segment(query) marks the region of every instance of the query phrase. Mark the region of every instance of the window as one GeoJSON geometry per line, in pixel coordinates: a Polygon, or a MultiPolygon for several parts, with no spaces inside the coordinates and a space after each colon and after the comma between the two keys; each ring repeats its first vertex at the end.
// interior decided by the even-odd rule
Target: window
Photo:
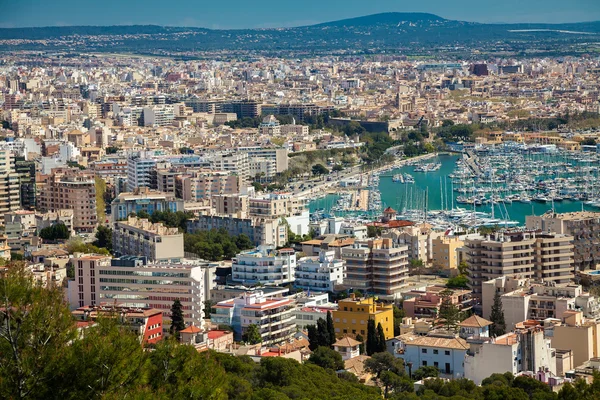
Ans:
{"type": "Polygon", "coordinates": [[[421,351],[423,354],[427,354],[427,349],[421,349],[421,351]]]}
{"type": "Polygon", "coordinates": [[[434,349],[433,352],[433,354],[437,354],[440,352],[436,349],[434,349]]]}
{"type": "Polygon", "coordinates": [[[450,355],[450,351],[446,350],[445,353],[445,355],[450,355]]]}
{"type": "Polygon", "coordinates": [[[427,361],[422,361],[422,366],[427,366],[427,361]]]}
{"type": "Polygon", "coordinates": [[[436,369],[439,365],[439,363],[438,362],[434,362],[434,367],[436,367],[436,369]]]}

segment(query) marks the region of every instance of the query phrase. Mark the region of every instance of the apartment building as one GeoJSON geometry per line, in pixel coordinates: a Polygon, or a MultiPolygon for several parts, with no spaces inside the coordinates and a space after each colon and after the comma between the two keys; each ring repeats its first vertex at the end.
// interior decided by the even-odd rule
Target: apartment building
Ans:
{"type": "Polygon", "coordinates": [[[170,104],[166,104],[162,105],[147,107],[143,107],[143,116],[144,126],[149,127],[166,126],[171,124],[175,118],[174,106],[170,104]]]}
{"type": "Polygon", "coordinates": [[[211,196],[211,207],[217,215],[222,215],[233,216],[239,218],[248,218],[249,214],[249,196],[240,194],[220,194],[211,196]]]}
{"type": "Polygon", "coordinates": [[[38,185],[39,192],[38,199],[38,208],[43,212],[66,209],[73,209],[73,230],[80,232],[93,232],[97,224],[96,195],[95,181],[93,176],[84,174],[70,170],[59,170],[48,176],[38,185]]]}
{"type": "Polygon", "coordinates": [[[166,193],[155,191],[143,187],[130,192],[121,193],[115,198],[111,204],[111,214],[114,221],[124,220],[132,213],[136,213],[141,211],[145,211],[150,215],[157,211],[183,211],[183,200],[177,199],[173,193],[166,193]]]}
{"type": "Polygon", "coordinates": [[[400,297],[402,289],[407,286],[408,270],[408,246],[395,244],[390,238],[357,241],[350,247],[342,248],[341,257],[346,263],[346,277],[343,284],[350,287],[374,294],[385,300],[393,300],[400,297]]]}
{"type": "Polygon", "coordinates": [[[535,234],[521,232],[509,233],[500,232],[491,236],[469,235],[465,238],[466,262],[468,266],[468,272],[469,286],[477,300],[481,301],[482,293],[482,283],[501,276],[516,276],[524,278],[533,278],[535,274],[534,252],[535,234]]]}
{"type": "Polygon", "coordinates": [[[9,150],[5,149],[0,151],[0,213],[3,214],[7,212],[19,209],[21,200],[20,193],[20,188],[19,184],[21,179],[20,175],[15,170],[15,161],[14,157],[9,150]]]}
{"type": "Polygon", "coordinates": [[[514,375],[528,371],[536,372],[541,370],[556,374],[556,347],[553,342],[545,337],[544,330],[539,326],[520,328],[519,329],[494,338],[484,337],[475,337],[467,339],[469,347],[464,358],[464,377],[471,380],[480,385],[484,379],[495,373],[501,374],[509,372],[514,375]]]}
{"type": "Polygon", "coordinates": [[[535,283],[528,279],[520,279],[504,276],[483,283],[482,290],[482,313],[485,318],[490,318],[495,294],[499,292],[503,308],[506,324],[509,329],[522,321],[531,320],[543,321],[548,318],[562,318],[566,312],[574,310],[582,311],[583,317],[593,319],[600,317],[600,301],[594,296],[584,292],[580,285],[572,284],[558,284],[553,282],[535,283]]]}
{"type": "MultiPolygon", "coordinates": [[[[401,229],[391,229],[382,236],[385,237],[389,237],[398,245],[406,245],[408,248],[408,258],[423,261],[423,263],[428,263],[432,261],[433,253],[433,248],[432,241],[444,234],[433,230],[433,226],[429,224],[423,223],[418,225],[402,227],[401,229]]],[[[395,210],[391,210],[395,214],[395,210]]]]}
{"type": "Polygon", "coordinates": [[[142,344],[155,344],[163,338],[163,319],[161,310],[148,307],[133,308],[129,307],[111,305],[107,305],[79,307],[71,312],[74,319],[79,322],[86,323],[93,323],[99,318],[116,318],[119,325],[123,328],[135,333],[142,344]]]}
{"type": "Polygon", "coordinates": [[[570,283],[574,277],[574,271],[573,267],[575,254],[574,251],[574,237],[569,235],[553,233],[536,234],[535,251],[535,276],[537,281],[544,282],[552,282],[559,284],[570,283]]]}
{"type": "Polygon", "coordinates": [[[318,256],[308,257],[304,257],[299,260],[296,269],[294,286],[305,290],[333,292],[336,285],[340,285],[344,283],[345,269],[345,264],[344,260],[335,258],[335,251],[331,250],[321,250],[318,256]]]}
{"type": "Polygon", "coordinates": [[[144,152],[142,152],[132,155],[127,158],[127,187],[130,192],[142,187],[151,187],[151,173],[156,164],[156,160],[147,156],[144,152]]]}
{"type": "Polygon", "coordinates": [[[165,226],[161,223],[153,223],[146,219],[139,218],[130,216],[126,221],[119,221],[115,223],[113,230],[113,250],[116,255],[137,256],[145,257],[149,260],[156,261],[166,261],[177,262],[184,257],[184,240],[183,233],[179,232],[178,228],[170,228],[165,226]]]}
{"type": "Polygon", "coordinates": [[[291,339],[296,331],[295,317],[293,312],[294,306],[294,300],[290,298],[274,297],[266,297],[262,291],[247,292],[236,298],[219,302],[214,307],[214,311],[211,315],[211,322],[215,324],[224,324],[233,327],[235,340],[241,341],[244,334],[250,325],[257,325],[262,339],[262,345],[266,346],[284,343],[291,339]]]}
{"type": "Polygon", "coordinates": [[[574,252],[574,271],[582,271],[588,269],[597,269],[597,265],[600,264],[600,247],[598,244],[598,238],[600,235],[600,212],[574,212],[558,214],[552,212],[548,212],[540,216],[526,216],[526,225],[527,229],[538,230],[573,236],[574,252]]]}
{"type": "Polygon", "coordinates": [[[216,171],[212,172],[194,172],[178,175],[175,179],[175,191],[176,197],[188,201],[197,201],[205,199],[209,199],[214,195],[231,195],[239,193],[240,189],[241,180],[239,176],[229,173],[216,171]]]}
{"type": "Polygon", "coordinates": [[[445,270],[457,270],[459,264],[458,253],[458,249],[464,245],[464,241],[457,236],[448,236],[445,235],[432,239],[432,263],[434,267],[441,268],[445,270]]]}
{"type": "Polygon", "coordinates": [[[256,246],[265,245],[278,247],[282,247],[287,243],[288,237],[288,226],[282,222],[280,218],[241,218],[230,216],[219,216],[201,215],[196,218],[187,222],[187,231],[191,233],[204,230],[221,229],[225,229],[231,235],[236,235],[243,234],[247,235],[256,246]]]}
{"type": "Polygon", "coordinates": [[[204,261],[184,259],[176,263],[150,263],[143,257],[133,257],[129,256],[113,259],[107,256],[89,255],[82,255],[72,260],[75,270],[75,279],[68,284],[68,299],[72,308],[82,307],[88,305],[115,304],[133,308],[148,307],[159,309],[163,314],[163,325],[167,331],[170,324],[170,310],[175,300],[179,299],[182,304],[186,324],[203,328],[203,303],[213,284],[211,278],[211,266],[204,261]]]}
{"type": "Polygon", "coordinates": [[[232,262],[232,280],[246,285],[261,284],[270,284],[283,285],[294,282],[295,278],[296,264],[296,257],[294,249],[284,249],[276,250],[271,246],[261,246],[254,250],[245,251],[236,255],[232,262]]]}
{"type": "MultiPolygon", "coordinates": [[[[440,286],[435,285],[428,286],[423,290],[414,290],[403,294],[404,299],[403,306],[407,317],[420,318],[437,319],[441,308],[444,292],[448,290],[445,286],[440,286]]],[[[449,297],[450,302],[460,310],[464,312],[469,312],[472,308],[472,298],[470,290],[466,290],[454,289],[449,297]]]]}
{"type": "Polygon", "coordinates": [[[551,340],[552,347],[558,350],[571,350],[573,357],[573,364],[576,368],[582,365],[589,360],[600,357],[600,327],[598,322],[593,319],[586,319],[581,311],[568,311],[564,315],[560,324],[556,325],[547,332],[551,340]]]}
{"type": "Polygon", "coordinates": [[[337,310],[332,311],[336,336],[341,337],[345,335],[356,335],[360,334],[363,338],[366,338],[367,332],[367,324],[369,320],[374,320],[376,326],[381,323],[385,336],[386,340],[394,337],[393,324],[393,306],[376,303],[373,297],[358,299],[352,294],[350,298],[344,299],[339,301],[337,310]]]}
{"type": "Polygon", "coordinates": [[[238,151],[234,153],[221,153],[213,155],[209,157],[209,166],[211,170],[220,171],[236,174],[244,179],[250,178],[248,165],[249,163],[249,157],[247,153],[238,151]]]}
{"type": "Polygon", "coordinates": [[[249,198],[249,212],[250,216],[275,218],[280,217],[290,217],[302,215],[306,210],[306,201],[303,199],[295,197],[289,194],[270,194],[262,196],[249,198]]]}

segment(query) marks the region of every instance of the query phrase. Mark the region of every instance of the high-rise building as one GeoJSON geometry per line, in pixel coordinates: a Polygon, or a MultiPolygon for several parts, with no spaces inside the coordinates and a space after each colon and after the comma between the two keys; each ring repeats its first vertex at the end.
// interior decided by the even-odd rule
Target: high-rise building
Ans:
{"type": "Polygon", "coordinates": [[[376,295],[385,300],[393,300],[400,297],[401,290],[407,286],[408,270],[408,246],[395,244],[391,238],[373,239],[365,241],[358,241],[353,246],[342,249],[342,259],[346,261],[346,277],[344,281],[345,285],[376,295]]]}
{"type": "Polygon", "coordinates": [[[114,304],[129,307],[151,307],[163,311],[163,324],[166,330],[170,325],[170,311],[174,301],[178,300],[182,303],[185,323],[203,328],[203,304],[212,285],[211,265],[203,261],[185,259],[175,263],[148,263],[145,257],[123,257],[115,259],[106,256],[90,255],[83,255],[72,260],[75,270],[75,280],[69,282],[69,303],[74,309],[86,305],[114,304]]]}
{"type": "Polygon", "coordinates": [[[7,212],[19,209],[20,207],[20,199],[19,176],[15,171],[15,159],[9,150],[5,149],[0,151],[0,214],[2,215],[7,212]]]}
{"type": "Polygon", "coordinates": [[[506,275],[524,278],[533,278],[535,275],[534,246],[536,242],[535,234],[522,232],[511,233],[499,232],[489,236],[484,236],[477,234],[469,235],[465,238],[466,260],[468,271],[469,286],[475,298],[481,301],[482,291],[482,283],[495,278],[506,275]]]}
{"type": "Polygon", "coordinates": [[[94,177],[74,170],[59,170],[48,176],[38,186],[38,208],[42,211],[51,211],[63,209],[73,209],[73,227],[76,231],[83,232],[93,232],[97,224],[96,195],[96,190],[94,177]]]}
{"type": "Polygon", "coordinates": [[[600,264],[600,212],[574,212],[558,214],[550,211],[540,216],[526,216],[526,225],[527,229],[536,230],[540,230],[544,232],[553,232],[573,236],[574,254],[574,271],[582,271],[588,269],[597,269],[597,265],[600,264]]]}
{"type": "Polygon", "coordinates": [[[299,260],[296,269],[296,277],[294,285],[295,287],[307,290],[333,292],[336,285],[340,285],[344,283],[345,269],[345,262],[341,259],[335,259],[335,251],[329,251],[321,250],[318,256],[312,257],[304,257],[299,260]]]}
{"type": "Polygon", "coordinates": [[[142,187],[151,187],[151,172],[156,164],[155,160],[146,156],[142,153],[128,157],[127,162],[127,179],[128,190],[132,191],[135,189],[142,187]]]}
{"type": "Polygon", "coordinates": [[[184,257],[184,245],[183,234],[178,231],[178,228],[170,228],[165,226],[161,223],[153,223],[145,219],[130,216],[126,221],[117,221],[114,226],[113,231],[113,249],[116,255],[141,256],[153,261],[166,261],[177,262],[184,257]]]}
{"type": "Polygon", "coordinates": [[[28,161],[23,158],[25,157],[15,157],[15,171],[19,176],[20,198],[20,203],[22,208],[28,210],[34,210],[36,207],[36,166],[34,161],[28,161]]]}
{"type": "Polygon", "coordinates": [[[244,284],[272,284],[283,285],[291,283],[295,280],[296,263],[296,256],[293,249],[284,249],[276,250],[271,247],[261,246],[255,250],[247,251],[238,254],[232,261],[232,280],[244,284]]]}
{"type": "Polygon", "coordinates": [[[236,298],[219,302],[214,307],[214,311],[211,315],[211,322],[217,324],[226,324],[233,328],[236,341],[240,341],[250,325],[256,325],[262,338],[262,345],[272,345],[286,342],[293,337],[296,330],[295,316],[293,310],[295,301],[291,298],[269,297],[265,296],[262,291],[246,292],[246,293],[236,298]]]}

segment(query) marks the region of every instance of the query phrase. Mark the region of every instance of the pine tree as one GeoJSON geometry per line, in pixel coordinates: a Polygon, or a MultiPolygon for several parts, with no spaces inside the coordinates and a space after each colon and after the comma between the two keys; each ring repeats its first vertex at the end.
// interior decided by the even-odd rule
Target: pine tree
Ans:
{"type": "Polygon", "coordinates": [[[307,329],[308,335],[309,345],[309,349],[313,351],[317,349],[319,347],[318,340],[318,334],[317,327],[314,325],[308,325],[307,329]]]}
{"type": "Polygon", "coordinates": [[[171,310],[171,322],[170,333],[176,335],[174,336],[179,337],[179,332],[186,328],[183,314],[182,305],[179,299],[176,299],[173,303],[171,310]]]}
{"type": "Polygon", "coordinates": [[[317,322],[317,338],[318,346],[330,347],[329,346],[330,337],[329,333],[327,323],[324,319],[320,318],[319,318],[317,322]]]}
{"type": "Polygon", "coordinates": [[[491,314],[490,319],[493,324],[491,325],[490,330],[490,336],[498,336],[503,335],[506,331],[506,326],[504,313],[500,295],[497,291],[494,296],[493,304],[491,310],[491,314]]]}
{"type": "Polygon", "coordinates": [[[367,342],[366,347],[367,355],[371,356],[373,354],[377,352],[378,348],[378,337],[374,320],[370,318],[367,325],[367,342]]]}
{"type": "Polygon", "coordinates": [[[378,339],[377,346],[377,351],[375,352],[385,352],[386,350],[386,340],[384,330],[381,324],[382,323],[378,323],[377,328],[377,335],[378,339]]]}
{"type": "Polygon", "coordinates": [[[246,329],[243,335],[242,334],[242,339],[247,343],[253,345],[262,342],[262,338],[258,327],[256,324],[250,324],[246,329]]]}
{"type": "Polygon", "coordinates": [[[333,345],[336,341],[336,337],[334,323],[331,312],[327,311],[326,321],[327,323],[327,328],[329,336],[329,347],[332,347],[333,345]]]}
{"type": "Polygon", "coordinates": [[[460,311],[457,306],[452,303],[452,299],[451,297],[453,293],[451,290],[444,290],[439,294],[442,298],[441,304],[439,312],[439,318],[443,321],[444,325],[448,330],[455,329],[460,318],[460,311]]]}

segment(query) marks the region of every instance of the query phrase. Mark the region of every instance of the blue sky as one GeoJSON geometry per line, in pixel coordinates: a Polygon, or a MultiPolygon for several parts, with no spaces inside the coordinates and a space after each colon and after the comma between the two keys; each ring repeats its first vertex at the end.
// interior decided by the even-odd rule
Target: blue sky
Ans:
{"type": "Polygon", "coordinates": [[[180,26],[195,26],[219,29],[298,26],[388,11],[409,12],[429,12],[451,19],[481,22],[571,22],[600,20],[600,0],[421,0],[417,1],[397,0],[231,0],[224,1],[190,0],[104,0],[100,1],[70,0],[0,0],[0,27],[50,26],[61,25],[111,25],[150,24],[180,26]]]}

